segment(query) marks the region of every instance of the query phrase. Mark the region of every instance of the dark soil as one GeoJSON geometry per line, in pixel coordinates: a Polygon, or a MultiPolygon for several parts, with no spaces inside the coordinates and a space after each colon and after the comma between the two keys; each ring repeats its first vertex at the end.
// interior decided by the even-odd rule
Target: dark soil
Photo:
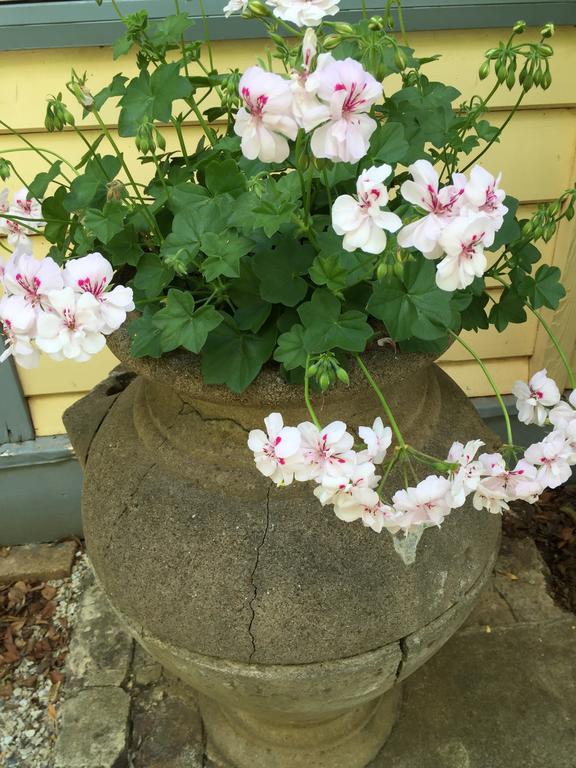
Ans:
{"type": "Polygon", "coordinates": [[[550,590],[558,604],[570,611],[576,613],[576,484],[570,484],[554,490],[546,491],[537,504],[533,505],[517,502],[511,504],[511,512],[504,515],[503,528],[507,536],[518,538],[530,537],[534,540],[550,571],[550,590]]]}

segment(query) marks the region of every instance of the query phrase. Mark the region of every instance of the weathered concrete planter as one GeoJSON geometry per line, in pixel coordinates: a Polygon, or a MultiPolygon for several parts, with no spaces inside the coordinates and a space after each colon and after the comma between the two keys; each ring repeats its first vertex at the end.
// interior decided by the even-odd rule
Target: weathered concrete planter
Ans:
{"type": "MultiPolygon", "coordinates": [[[[202,385],[195,357],[177,353],[160,361],[129,359],[127,336],[121,332],[111,339],[112,349],[136,375],[109,379],[66,413],[66,425],[85,469],[83,501],[84,527],[90,556],[106,594],[131,631],[155,658],[200,691],[203,717],[212,747],[228,765],[238,768],[362,768],[376,755],[394,724],[401,680],[418,668],[449,638],[466,617],[492,568],[499,538],[500,519],[467,507],[452,514],[441,529],[425,531],[415,565],[405,566],[394,551],[390,536],[338,521],[328,509],[323,510],[305,485],[276,490],[256,470],[246,444],[247,433],[272,410],[280,410],[290,424],[307,418],[299,388],[285,385],[273,369],[265,370],[245,393],[236,397],[223,387],[202,385]]],[[[491,438],[462,392],[426,356],[376,352],[366,360],[390,400],[409,441],[427,452],[444,455],[453,439],[491,438]]],[[[351,426],[370,423],[379,413],[377,400],[357,371],[352,372],[350,388],[341,387],[316,405],[323,421],[342,418],[351,426]]]]}

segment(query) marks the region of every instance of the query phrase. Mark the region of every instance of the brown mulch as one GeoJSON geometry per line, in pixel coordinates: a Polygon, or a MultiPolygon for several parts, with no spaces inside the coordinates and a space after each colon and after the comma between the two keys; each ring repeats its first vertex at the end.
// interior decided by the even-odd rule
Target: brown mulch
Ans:
{"type": "Polygon", "coordinates": [[[40,679],[49,679],[52,684],[51,698],[56,698],[63,677],[62,670],[67,650],[69,633],[66,619],[62,616],[56,624],[53,620],[57,605],[56,600],[58,588],[45,583],[33,583],[21,581],[0,587],[0,698],[9,699],[15,686],[35,688],[40,679]]]}
{"type": "Polygon", "coordinates": [[[519,538],[529,537],[534,540],[550,571],[550,590],[557,603],[567,610],[576,613],[576,484],[569,484],[557,489],[546,491],[535,506],[519,502],[511,503],[511,512],[504,515],[503,529],[507,536],[519,538]]]}

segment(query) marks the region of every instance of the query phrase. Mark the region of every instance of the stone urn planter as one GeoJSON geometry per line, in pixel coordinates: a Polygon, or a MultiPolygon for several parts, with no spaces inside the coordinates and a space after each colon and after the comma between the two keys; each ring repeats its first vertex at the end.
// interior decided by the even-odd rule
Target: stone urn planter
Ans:
{"type": "MultiPolygon", "coordinates": [[[[66,412],[65,423],[84,469],[83,516],[88,552],[105,593],[136,639],[162,664],[199,691],[201,710],[212,751],[223,764],[235,768],[363,768],[376,756],[395,723],[402,681],[436,652],[466,618],[491,571],[499,542],[500,518],[466,507],[451,513],[441,529],[425,530],[414,565],[405,565],[396,553],[390,535],[339,521],[329,509],[322,509],[304,484],[277,489],[256,471],[246,437],[270,411],[280,410],[290,424],[308,419],[300,388],[285,384],[273,367],[265,369],[242,395],[202,383],[196,357],[178,352],[159,360],[130,358],[128,334],[121,330],[109,342],[125,367],[66,412]]],[[[409,442],[427,453],[443,456],[454,439],[483,438],[490,446],[494,441],[461,391],[427,356],[377,351],[364,358],[390,402],[409,442]]],[[[315,403],[322,422],[343,418],[349,425],[370,424],[379,413],[378,401],[357,370],[352,370],[350,387],[340,387],[315,403]]]]}

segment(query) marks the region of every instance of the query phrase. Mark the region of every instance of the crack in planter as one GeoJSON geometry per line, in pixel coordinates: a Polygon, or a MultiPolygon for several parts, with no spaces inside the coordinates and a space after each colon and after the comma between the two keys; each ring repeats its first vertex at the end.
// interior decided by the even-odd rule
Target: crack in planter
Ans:
{"type": "Polygon", "coordinates": [[[399,648],[401,652],[401,656],[395,676],[395,683],[398,683],[399,680],[406,662],[408,658],[408,651],[407,640],[409,636],[401,638],[398,642],[399,648]]]}
{"type": "MultiPolygon", "coordinates": [[[[237,421],[231,418],[227,417],[219,417],[205,416],[200,410],[189,403],[187,404],[191,410],[198,415],[200,419],[204,422],[227,422],[232,424],[238,427],[242,431],[246,434],[250,434],[250,430],[237,421]]],[[[178,397],[182,400],[181,396],[179,394],[178,397]]]]}
{"type": "Polygon", "coordinates": [[[251,616],[248,629],[252,646],[252,650],[249,657],[248,661],[251,662],[256,652],[256,644],[255,637],[252,630],[253,624],[255,620],[255,604],[257,597],[257,586],[255,581],[255,577],[260,561],[260,554],[268,533],[270,524],[270,488],[268,488],[266,498],[266,522],[265,527],[261,541],[256,550],[256,561],[250,579],[253,591],[253,595],[249,605],[251,612],[251,616]]]}

